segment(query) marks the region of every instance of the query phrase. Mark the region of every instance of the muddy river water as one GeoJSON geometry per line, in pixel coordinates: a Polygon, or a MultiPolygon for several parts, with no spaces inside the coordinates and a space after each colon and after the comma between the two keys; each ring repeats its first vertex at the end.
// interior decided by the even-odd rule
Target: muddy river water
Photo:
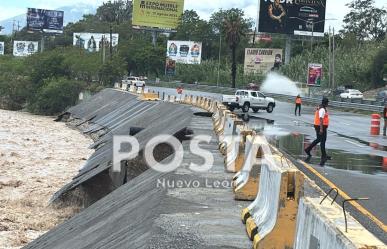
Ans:
{"type": "Polygon", "coordinates": [[[63,123],[54,122],[52,117],[45,117],[33,115],[26,113],[0,110],[0,249],[19,248],[31,241],[70,217],[78,211],[78,207],[64,208],[53,208],[48,206],[48,202],[53,193],[72,179],[93,151],[86,148],[92,143],[91,139],[86,137],[77,131],[69,128],[63,123]]]}

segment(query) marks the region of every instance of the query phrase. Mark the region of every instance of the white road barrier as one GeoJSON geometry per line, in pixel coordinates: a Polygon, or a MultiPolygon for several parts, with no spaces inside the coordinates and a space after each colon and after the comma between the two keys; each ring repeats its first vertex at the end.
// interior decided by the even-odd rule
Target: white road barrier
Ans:
{"type": "Polygon", "coordinates": [[[294,249],[346,249],[371,248],[376,249],[387,248],[385,244],[376,238],[352,217],[347,213],[348,225],[348,232],[345,232],[345,222],[342,209],[335,203],[331,206],[331,200],[328,199],[320,205],[320,198],[306,198],[301,198],[299,208],[297,219],[297,231],[294,245],[294,249]]]}

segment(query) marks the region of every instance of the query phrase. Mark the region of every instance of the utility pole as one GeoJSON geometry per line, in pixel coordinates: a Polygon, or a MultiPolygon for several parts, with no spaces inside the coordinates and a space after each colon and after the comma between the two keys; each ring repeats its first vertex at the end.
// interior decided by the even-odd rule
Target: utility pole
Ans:
{"type": "Polygon", "coordinates": [[[102,60],[103,64],[105,64],[106,56],[106,38],[103,34],[102,39],[102,60]]]}
{"type": "Polygon", "coordinates": [[[335,42],[335,30],[333,26],[333,33],[332,50],[333,48],[332,57],[333,57],[332,60],[332,69],[333,73],[332,78],[332,83],[334,89],[336,87],[335,76],[335,45],[336,47],[335,42]]]}
{"type": "Polygon", "coordinates": [[[219,48],[218,63],[218,68],[217,83],[217,87],[219,87],[220,73],[220,68],[221,54],[222,38],[220,30],[219,32],[219,48]]]}
{"type": "Polygon", "coordinates": [[[13,23],[12,34],[16,33],[16,31],[15,24],[16,20],[13,20],[13,23]]]}
{"type": "Polygon", "coordinates": [[[112,28],[112,24],[110,24],[110,44],[109,42],[110,46],[110,60],[114,59],[113,58],[113,44],[112,46],[113,39],[113,35],[112,31],[113,32],[112,28]]]}
{"type": "Polygon", "coordinates": [[[291,63],[290,62],[291,57],[292,43],[292,35],[288,34],[287,36],[286,34],[286,39],[285,56],[285,64],[291,63]]]}
{"type": "Polygon", "coordinates": [[[333,88],[332,79],[331,81],[332,73],[332,59],[331,52],[332,54],[331,43],[331,26],[329,26],[329,31],[328,35],[329,43],[328,59],[329,65],[329,75],[328,73],[329,79],[329,88],[333,88]]]}
{"type": "Polygon", "coordinates": [[[313,46],[314,32],[314,26],[315,24],[312,20],[311,22],[312,26],[312,30],[311,43],[311,52],[313,52],[313,46]]]}

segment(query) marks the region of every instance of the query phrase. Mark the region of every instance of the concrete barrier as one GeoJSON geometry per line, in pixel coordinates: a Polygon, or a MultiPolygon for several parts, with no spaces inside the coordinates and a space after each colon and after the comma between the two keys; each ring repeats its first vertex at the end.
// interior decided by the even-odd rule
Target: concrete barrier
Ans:
{"type": "Polygon", "coordinates": [[[320,205],[320,198],[312,198],[306,197],[300,199],[299,209],[297,217],[297,231],[293,249],[351,249],[355,248],[364,249],[376,249],[387,248],[387,246],[364,228],[361,224],[348,214],[347,216],[348,224],[348,231],[345,233],[345,222],[342,208],[335,203],[331,206],[331,200],[326,200],[320,205]]]}
{"type": "Polygon", "coordinates": [[[128,90],[128,84],[124,83],[122,83],[121,88],[121,90],[126,91],[128,90]]]}
{"type": "Polygon", "coordinates": [[[247,136],[252,135],[253,135],[253,131],[249,129],[246,125],[238,125],[236,128],[236,135],[234,136],[230,146],[227,148],[226,153],[225,161],[226,171],[229,172],[235,173],[240,171],[241,170],[245,160],[246,146],[246,142],[247,136]]]}
{"type": "Polygon", "coordinates": [[[238,119],[236,115],[232,113],[227,113],[226,115],[224,128],[224,132],[220,134],[219,135],[219,148],[220,152],[224,155],[226,155],[227,149],[230,146],[234,136],[236,135],[236,126],[239,125],[243,125],[243,121],[238,119]]]}
{"type": "Polygon", "coordinates": [[[157,93],[144,93],[140,96],[140,100],[145,101],[154,101],[159,100],[158,95],[157,93]]]}
{"type": "Polygon", "coordinates": [[[253,240],[254,249],[261,248],[293,248],[296,228],[296,220],[299,200],[303,195],[303,185],[304,177],[302,173],[298,170],[289,162],[278,155],[273,156],[270,158],[265,156],[265,161],[262,162],[258,194],[255,200],[247,208],[242,211],[242,219],[246,224],[246,228],[249,238],[253,240]]]}
{"type": "Polygon", "coordinates": [[[114,88],[117,89],[121,89],[121,83],[114,83],[114,88]]]}
{"type": "Polygon", "coordinates": [[[260,145],[264,145],[264,141],[261,136],[256,135],[252,136],[246,136],[246,148],[244,156],[245,159],[243,164],[243,168],[234,176],[233,181],[234,192],[236,200],[242,200],[251,201],[255,199],[258,193],[260,173],[261,173],[261,160],[259,160],[263,158],[263,149],[260,145]]]}
{"type": "Polygon", "coordinates": [[[226,109],[222,109],[222,111],[220,113],[221,115],[218,123],[216,127],[215,128],[215,133],[219,136],[221,134],[223,134],[226,123],[226,120],[227,114],[231,114],[231,111],[230,111],[226,109]]]}
{"type": "Polygon", "coordinates": [[[129,90],[129,92],[135,93],[136,91],[136,89],[134,85],[130,85],[129,90]]]}
{"type": "Polygon", "coordinates": [[[198,97],[196,96],[192,96],[192,100],[191,105],[196,106],[198,101],[198,97]]]}
{"type": "Polygon", "coordinates": [[[169,102],[174,103],[176,102],[176,96],[174,95],[170,95],[169,98],[169,102]]]}
{"type": "Polygon", "coordinates": [[[226,109],[218,105],[216,108],[213,116],[214,130],[219,126],[221,120],[220,120],[223,114],[222,112],[226,109]]]}
{"type": "Polygon", "coordinates": [[[137,87],[137,94],[142,94],[144,90],[142,87],[137,87]]]}
{"type": "Polygon", "coordinates": [[[144,88],[143,91],[143,93],[149,93],[149,89],[148,88],[144,88]]]}

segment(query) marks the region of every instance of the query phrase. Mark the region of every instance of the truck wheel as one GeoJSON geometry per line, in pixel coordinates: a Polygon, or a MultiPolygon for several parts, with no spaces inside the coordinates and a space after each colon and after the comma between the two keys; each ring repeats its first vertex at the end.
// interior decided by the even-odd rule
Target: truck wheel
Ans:
{"type": "Polygon", "coordinates": [[[250,105],[248,102],[246,102],[243,104],[242,110],[245,114],[246,113],[249,111],[250,105]]]}
{"type": "Polygon", "coordinates": [[[253,112],[256,113],[260,110],[257,108],[252,108],[253,112]]]}
{"type": "Polygon", "coordinates": [[[267,112],[270,113],[272,113],[274,109],[274,105],[271,103],[270,103],[267,108],[267,112]]]}

